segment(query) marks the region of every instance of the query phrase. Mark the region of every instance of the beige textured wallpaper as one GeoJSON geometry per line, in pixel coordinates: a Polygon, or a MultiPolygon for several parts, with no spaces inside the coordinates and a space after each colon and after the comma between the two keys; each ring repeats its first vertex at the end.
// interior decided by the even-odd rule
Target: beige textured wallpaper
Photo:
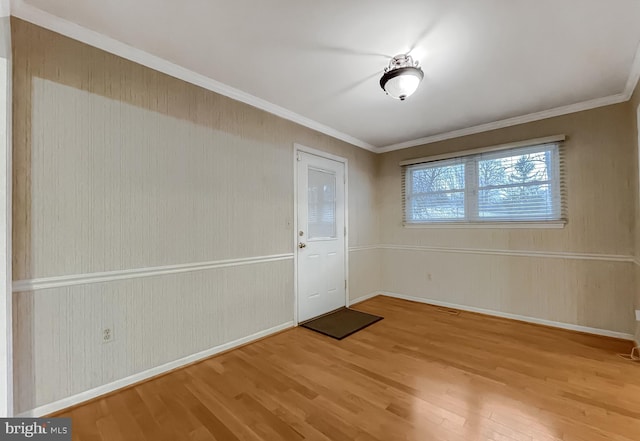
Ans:
{"type": "Polygon", "coordinates": [[[350,246],[367,245],[376,241],[373,187],[377,156],[275,116],[15,19],[14,23],[15,81],[15,182],[14,279],[21,279],[188,262],[292,252],[292,151],[294,141],[348,158],[350,162],[350,246]]]}
{"type": "Polygon", "coordinates": [[[14,145],[13,278],[18,284],[43,278],[227,260],[285,255],[285,260],[168,275],[14,292],[16,396],[16,411],[23,412],[200,351],[293,321],[293,142],[342,156],[349,160],[349,246],[360,247],[350,255],[350,295],[357,298],[379,287],[379,270],[370,275],[370,267],[377,265],[377,250],[360,248],[378,243],[376,180],[378,158],[374,154],[232,100],[16,19],[13,23],[14,59],[14,145]],[[115,339],[109,344],[101,344],[101,329],[112,326],[115,339]]]}
{"type": "Polygon", "coordinates": [[[630,127],[628,104],[615,105],[478,134],[384,154],[382,160],[380,181],[382,212],[381,239],[383,243],[427,244],[454,247],[534,250],[631,255],[633,251],[634,212],[632,194],[635,190],[634,135],[630,127]],[[401,223],[400,170],[398,164],[401,160],[536,138],[563,133],[568,137],[566,144],[566,156],[569,222],[566,228],[558,230],[415,230],[403,228],[401,223]]]}
{"type": "Polygon", "coordinates": [[[383,254],[383,289],[390,292],[542,319],[633,334],[634,275],[631,261],[634,250],[634,203],[636,192],[636,147],[628,103],[587,111],[384,154],[382,160],[378,190],[381,195],[381,243],[390,246],[383,254]],[[411,229],[402,227],[400,160],[536,138],[565,133],[568,200],[568,223],[564,229],[411,229]],[[537,253],[576,253],[577,257],[535,257],[537,253]],[[583,254],[603,256],[603,260],[585,260],[583,254]],[[434,247],[454,249],[455,253],[434,251],[434,247]],[[507,256],[496,256],[496,250],[506,251],[507,256]],[[420,251],[410,250],[406,246],[422,247],[420,251]]]}

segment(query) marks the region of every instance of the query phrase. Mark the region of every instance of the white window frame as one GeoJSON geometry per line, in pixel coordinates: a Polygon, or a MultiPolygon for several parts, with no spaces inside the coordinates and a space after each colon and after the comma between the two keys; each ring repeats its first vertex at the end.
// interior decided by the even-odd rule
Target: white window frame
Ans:
{"type": "Polygon", "coordinates": [[[402,193],[403,219],[404,228],[563,228],[566,224],[566,196],[564,192],[564,181],[562,149],[562,142],[565,138],[563,134],[556,136],[471,150],[455,153],[411,160],[401,162],[403,187],[402,193]],[[557,203],[557,217],[553,219],[534,217],[522,219],[511,219],[507,217],[482,218],[478,216],[479,194],[480,187],[477,172],[479,161],[493,158],[498,158],[527,153],[550,151],[554,154],[548,171],[549,179],[543,183],[549,184],[553,192],[552,197],[557,203]],[[411,190],[411,173],[416,170],[435,166],[436,161],[439,166],[446,166],[452,163],[464,163],[465,167],[464,210],[464,219],[453,219],[415,220],[410,219],[410,199],[413,194],[411,190]]]}

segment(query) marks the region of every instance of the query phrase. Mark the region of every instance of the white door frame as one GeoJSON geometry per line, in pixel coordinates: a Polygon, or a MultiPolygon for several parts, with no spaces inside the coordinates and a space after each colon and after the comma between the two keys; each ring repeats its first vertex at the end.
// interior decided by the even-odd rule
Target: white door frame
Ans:
{"type": "Polygon", "coordinates": [[[294,221],[293,236],[294,262],[294,325],[298,326],[298,259],[299,255],[298,250],[298,233],[299,229],[298,220],[298,171],[297,158],[299,152],[308,153],[323,158],[336,161],[344,164],[344,196],[345,234],[344,246],[345,260],[345,277],[346,281],[345,294],[345,306],[349,306],[349,270],[348,235],[349,234],[348,221],[348,159],[296,143],[294,143],[293,160],[293,176],[294,190],[293,194],[294,202],[294,212],[293,217],[294,221]]]}

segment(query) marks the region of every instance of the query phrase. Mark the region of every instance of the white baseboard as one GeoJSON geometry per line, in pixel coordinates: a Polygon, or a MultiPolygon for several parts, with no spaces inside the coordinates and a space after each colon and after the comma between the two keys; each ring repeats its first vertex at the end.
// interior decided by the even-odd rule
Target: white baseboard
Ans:
{"type": "MultiPolygon", "coordinates": [[[[253,334],[162,365],[132,375],[115,381],[45,405],[20,413],[17,417],[38,417],[56,412],[145,380],[172,370],[201,360],[292,327],[295,324],[291,321],[253,334]]],[[[380,295],[432,305],[456,309],[537,324],[576,331],[634,341],[636,337],[631,334],[541,319],[468,306],[385,291],[377,291],[349,301],[348,307],[380,295]]],[[[636,341],[636,345],[640,346],[640,342],[636,341]]]]}
{"type": "Polygon", "coordinates": [[[382,294],[381,293],[380,291],[377,291],[372,293],[364,295],[352,300],[349,300],[349,302],[347,306],[351,306],[362,302],[382,294]]]}
{"type": "Polygon", "coordinates": [[[598,335],[633,341],[635,337],[631,334],[621,332],[589,327],[525,316],[497,311],[474,307],[428,299],[390,292],[382,291],[378,294],[395,298],[418,302],[432,305],[479,313],[497,317],[510,319],[564,329],[598,335]]]}
{"type": "Polygon", "coordinates": [[[132,375],[115,381],[45,405],[20,413],[17,417],[39,417],[59,411],[106,394],[178,368],[207,358],[217,354],[251,342],[292,327],[295,324],[291,321],[253,334],[182,358],[132,375]]]}

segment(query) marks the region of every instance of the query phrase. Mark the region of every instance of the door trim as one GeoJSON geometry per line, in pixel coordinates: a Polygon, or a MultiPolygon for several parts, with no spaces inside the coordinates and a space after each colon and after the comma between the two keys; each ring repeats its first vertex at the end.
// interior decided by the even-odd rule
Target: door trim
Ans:
{"type": "Polygon", "coordinates": [[[349,233],[348,210],[348,185],[349,181],[348,176],[348,159],[327,152],[302,145],[298,143],[294,143],[293,156],[293,207],[294,211],[293,216],[293,242],[294,264],[294,290],[294,300],[293,305],[294,311],[294,325],[298,327],[298,246],[298,233],[299,229],[298,222],[298,187],[297,180],[298,176],[297,169],[297,156],[299,152],[303,152],[323,158],[336,161],[344,164],[344,196],[345,234],[344,238],[345,272],[346,287],[345,288],[345,307],[349,306],[349,256],[348,237],[349,233]]]}

